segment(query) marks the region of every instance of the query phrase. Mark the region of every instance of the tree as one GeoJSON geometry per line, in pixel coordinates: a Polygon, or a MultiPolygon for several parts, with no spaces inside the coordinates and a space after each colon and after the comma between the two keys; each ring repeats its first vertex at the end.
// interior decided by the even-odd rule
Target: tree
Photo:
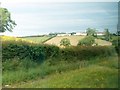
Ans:
{"type": "Polygon", "coordinates": [[[95,38],[92,36],[87,36],[78,42],[78,46],[93,46],[91,45],[95,44],[95,38]]]}
{"type": "Polygon", "coordinates": [[[94,29],[88,28],[86,32],[87,34],[87,36],[92,36],[96,37],[97,36],[96,29],[94,29]]]}
{"type": "Polygon", "coordinates": [[[11,15],[9,11],[5,8],[0,8],[0,32],[3,32],[8,31],[12,32],[13,27],[17,26],[16,25],[15,21],[11,20],[11,15]]]}
{"type": "Polygon", "coordinates": [[[105,40],[110,41],[110,33],[108,29],[104,29],[105,31],[104,32],[105,40]]]}
{"type": "Polygon", "coordinates": [[[76,32],[71,32],[73,33],[69,33],[72,35],[76,34],[76,32]]]}
{"type": "Polygon", "coordinates": [[[119,37],[120,35],[120,31],[117,31],[116,35],[117,34],[119,37]]]}
{"type": "Polygon", "coordinates": [[[71,45],[70,42],[71,41],[67,38],[63,38],[60,42],[60,46],[62,46],[62,45],[66,47],[71,45]]]}

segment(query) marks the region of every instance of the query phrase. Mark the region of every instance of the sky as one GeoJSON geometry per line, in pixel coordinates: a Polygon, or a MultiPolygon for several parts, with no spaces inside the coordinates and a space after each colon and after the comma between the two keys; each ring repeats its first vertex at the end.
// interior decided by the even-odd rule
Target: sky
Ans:
{"type": "Polygon", "coordinates": [[[12,36],[23,36],[38,35],[47,34],[53,32],[67,32],[65,33],[74,32],[85,32],[87,28],[96,28],[96,30],[101,32],[104,31],[105,28],[108,28],[110,32],[115,32],[117,31],[118,17],[118,0],[97,0],[97,3],[95,0],[91,0],[91,1],[86,0],[83,2],[82,2],[78,0],[36,0],[4,0],[0,0],[2,3],[1,2],[1,7],[5,7],[6,8],[11,12],[11,17],[13,21],[14,19],[17,25],[13,30],[13,32],[9,32],[1,33],[2,34],[12,36]]]}

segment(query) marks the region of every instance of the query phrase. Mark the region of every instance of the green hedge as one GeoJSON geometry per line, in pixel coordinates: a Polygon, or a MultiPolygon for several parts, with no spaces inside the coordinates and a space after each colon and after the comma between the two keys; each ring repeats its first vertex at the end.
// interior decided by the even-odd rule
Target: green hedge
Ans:
{"type": "Polygon", "coordinates": [[[110,47],[106,46],[76,46],[78,47],[73,47],[62,49],[60,53],[61,54],[61,58],[65,59],[66,60],[74,60],[75,57],[77,60],[83,60],[87,59],[87,60],[92,58],[99,57],[103,57],[110,56],[115,54],[115,50],[114,47],[110,46],[112,47],[108,46],[110,47]]]}
{"type": "Polygon", "coordinates": [[[120,36],[117,36],[115,37],[111,40],[113,47],[114,45],[117,52],[119,56],[120,53],[120,47],[119,49],[120,43],[120,36]]]}
{"type": "Polygon", "coordinates": [[[16,58],[16,57],[21,59],[28,58],[34,61],[40,61],[40,62],[48,58],[56,57],[59,52],[59,47],[51,45],[52,46],[39,44],[23,43],[23,42],[21,43],[17,42],[19,43],[13,42],[9,42],[9,43],[4,41],[2,44],[2,57],[3,61],[7,60],[8,59],[16,58]]]}
{"type": "Polygon", "coordinates": [[[5,42],[5,40],[2,44],[2,53],[3,63],[6,60],[16,58],[16,57],[20,59],[28,58],[28,59],[38,62],[42,62],[42,61],[47,59],[49,58],[53,58],[65,60],[69,60],[73,59],[74,61],[74,58],[81,60],[89,59],[92,58],[102,56],[102,57],[109,56],[113,55],[115,52],[115,51],[114,47],[110,46],[79,46],[64,48],[60,49],[59,47],[52,45],[36,44],[27,43],[21,42],[15,43],[17,42],[5,42]]]}

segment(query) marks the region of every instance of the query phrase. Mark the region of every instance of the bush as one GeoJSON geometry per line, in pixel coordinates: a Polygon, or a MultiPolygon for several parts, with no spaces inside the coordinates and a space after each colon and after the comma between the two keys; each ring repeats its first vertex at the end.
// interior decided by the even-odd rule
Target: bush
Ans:
{"type": "Polygon", "coordinates": [[[71,45],[70,42],[71,41],[67,38],[63,38],[60,42],[60,46],[62,46],[62,45],[66,47],[71,45]]]}
{"type": "Polygon", "coordinates": [[[87,46],[92,46],[95,42],[95,38],[92,36],[86,36],[86,37],[79,41],[78,44],[78,45],[87,46]]]}
{"type": "Polygon", "coordinates": [[[2,63],[2,70],[5,71],[16,71],[21,69],[24,70],[28,70],[28,69],[36,66],[38,64],[29,59],[20,59],[16,57],[15,58],[7,60],[2,63]]]}
{"type": "Polygon", "coordinates": [[[61,49],[60,53],[60,55],[61,53],[60,58],[62,58],[62,60],[68,60],[66,61],[71,60],[75,60],[75,58],[78,60],[88,60],[92,58],[99,57],[103,57],[110,56],[115,54],[115,50],[114,47],[102,46],[93,46],[95,47],[87,46],[78,46],[76,47],[72,47],[61,49]]]}
{"type": "Polygon", "coordinates": [[[17,42],[19,43],[13,42],[3,42],[2,45],[2,54],[3,62],[6,60],[11,59],[17,57],[21,59],[23,59],[27,58],[32,60],[36,62],[44,62],[42,61],[48,58],[56,57],[58,55],[59,51],[59,47],[51,45],[52,46],[48,45],[34,44],[27,43],[23,43],[17,42]]]}
{"type": "Polygon", "coordinates": [[[53,45],[34,44],[34,43],[32,44],[28,43],[24,43],[20,41],[15,42],[11,41],[12,42],[8,41],[10,42],[3,42],[2,45],[2,60],[3,58],[2,62],[6,62],[4,61],[11,59],[9,60],[13,60],[14,58],[25,59],[31,60],[35,62],[40,62],[40,63],[49,58],[50,59],[51,57],[52,61],[54,59],[58,60],[58,58],[60,59],[69,61],[73,59],[74,60],[78,59],[79,60],[83,60],[92,58],[102,56],[102,57],[106,56],[110,56],[110,55],[114,54],[114,47],[106,46],[88,46],[92,44],[88,44],[84,46],[78,46],[74,47],[72,46],[64,48],[59,49],[61,48],[58,47],[53,45]]]}
{"type": "Polygon", "coordinates": [[[115,46],[116,51],[119,55],[120,47],[119,49],[120,43],[120,37],[118,36],[117,36],[113,38],[112,41],[112,45],[115,46]]]}

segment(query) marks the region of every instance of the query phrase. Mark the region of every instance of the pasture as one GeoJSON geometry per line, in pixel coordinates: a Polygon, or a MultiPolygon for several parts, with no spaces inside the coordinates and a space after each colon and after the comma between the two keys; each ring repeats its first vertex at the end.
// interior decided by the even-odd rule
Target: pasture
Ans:
{"type": "Polygon", "coordinates": [[[97,45],[104,46],[109,46],[113,44],[111,42],[99,39],[95,39],[95,42],[99,44],[97,45]]]}
{"type": "Polygon", "coordinates": [[[85,36],[57,36],[45,42],[44,44],[50,44],[60,46],[60,41],[64,38],[68,38],[69,39],[72,46],[76,46],[78,44],[79,40],[83,39],[85,36]]]}
{"type": "Polygon", "coordinates": [[[47,40],[51,38],[51,36],[41,36],[39,37],[21,37],[25,40],[28,40],[39,43],[42,43],[47,40]]]}
{"type": "MultiPolygon", "coordinates": [[[[72,46],[77,46],[78,42],[87,36],[57,36],[45,42],[44,44],[47,44],[60,46],[60,41],[64,38],[68,38],[69,39],[72,46]]],[[[101,46],[109,46],[113,44],[111,42],[99,39],[95,39],[95,43],[96,43],[101,46]]]]}

